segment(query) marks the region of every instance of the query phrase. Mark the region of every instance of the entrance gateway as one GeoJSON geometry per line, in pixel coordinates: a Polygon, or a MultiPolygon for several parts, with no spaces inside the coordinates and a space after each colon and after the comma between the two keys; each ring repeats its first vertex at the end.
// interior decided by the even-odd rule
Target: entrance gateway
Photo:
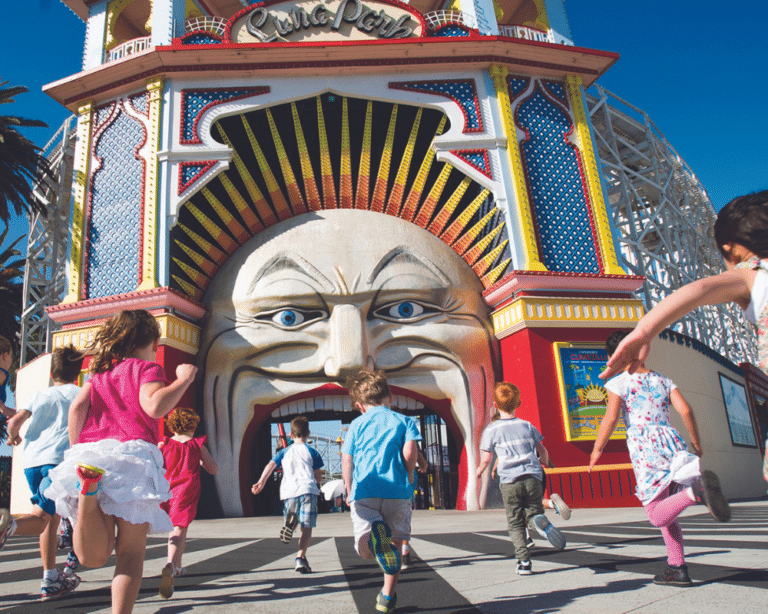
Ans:
{"type": "MultiPolygon", "coordinates": [[[[447,7],[428,0],[406,3],[384,0],[265,2],[245,7],[230,0],[115,0],[105,3],[65,0],[87,23],[84,72],[47,86],[47,92],[78,115],[75,165],[80,178],[73,196],[68,294],[48,312],[62,326],[53,343],[84,346],[103,318],[121,308],[149,308],[164,331],[157,359],[171,375],[182,361],[200,367],[198,387],[183,401],[204,416],[204,428],[221,471],[209,484],[200,505],[228,517],[254,513],[248,493],[260,430],[283,416],[281,408],[303,406],[311,421],[316,404],[345,396],[343,382],[360,368],[384,369],[403,410],[419,417],[429,452],[444,471],[428,494],[432,506],[475,510],[487,504],[489,487],[475,479],[480,435],[489,422],[493,382],[503,378],[519,384],[524,401],[519,414],[540,429],[559,469],[574,467],[569,483],[579,483],[602,412],[594,390],[573,393],[559,358],[561,347],[595,349],[613,328],[632,328],[643,310],[631,293],[643,282],[618,266],[582,92],[618,59],[616,54],[572,46],[560,0],[506,0],[467,0],[447,7]]],[[[613,504],[634,504],[630,491],[616,488],[613,504]]],[[[622,450],[606,455],[606,462],[622,465],[629,457],[622,450]]],[[[608,481],[626,480],[626,469],[605,472],[608,481]]]]}

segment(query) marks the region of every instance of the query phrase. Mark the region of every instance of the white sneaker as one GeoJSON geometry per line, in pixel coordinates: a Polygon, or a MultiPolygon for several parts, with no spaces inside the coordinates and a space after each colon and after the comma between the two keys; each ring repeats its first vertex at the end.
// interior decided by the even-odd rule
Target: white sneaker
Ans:
{"type": "Polygon", "coordinates": [[[540,535],[548,540],[552,546],[558,550],[563,550],[566,545],[566,540],[562,533],[553,525],[549,521],[542,513],[533,517],[531,523],[540,535]]]}
{"type": "Polygon", "coordinates": [[[516,572],[519,575],[532,575],[532,564],[530,560],[525,561],[517,561],[516,572]]]}
{"type": "Polygon", "coordinates": [[[559,494],[553,493],[550,498],[550,500],[556,513],[560,515],[564,520],[569,520],[571,516],[571,511],[568,505],[564,501],[559,494]]]}

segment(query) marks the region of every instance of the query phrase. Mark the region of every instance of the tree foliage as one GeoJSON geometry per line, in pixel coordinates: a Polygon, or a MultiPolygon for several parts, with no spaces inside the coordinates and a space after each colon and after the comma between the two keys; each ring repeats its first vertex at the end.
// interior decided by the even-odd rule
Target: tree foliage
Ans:
{"type": "MultiPolygon", "coordinates": [[[[43,204],[33,198],[31,185],[45,176],[53,176],[47,160],[40,149],[17,130],[23,127],[48,127],[44,122],[16,116],[0,114],[0,220],[7,226],[10,220],[11,211],[18,215],[31,212],[38,212],[45,215],[46,210],[43,204]]],[[[6,80],[0,83],[0,105],[15,103],[15,97],[29,90],[23,86],[9,86],[6,80]]]]}
{"type": "MultiPolygon", "coordinates": [[[[17,246],[23,237],[20,237],[0,252],[0,334],[8,339],[14,347],[14,353],[18,356],[20,320],[23,300],[23,278],[25,262],[17,246]]],[[[0,245],[4,244],[8,231],[7,227],[0,236],[0,245]]]]}

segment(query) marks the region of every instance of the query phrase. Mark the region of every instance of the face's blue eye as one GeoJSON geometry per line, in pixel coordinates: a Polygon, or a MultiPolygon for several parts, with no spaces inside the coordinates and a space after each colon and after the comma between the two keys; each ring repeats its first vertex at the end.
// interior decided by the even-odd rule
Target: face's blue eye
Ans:
{"type": "Polygon", "coordinates": [[[304,315],[299,311],[291,309],[285,309],[278,312],[274,313],[271,319],[277,324],[287,327],[293,327],[302,324],[304,321],[304,315]]]}
{"type": "Polygon", "coordinates": [[[390,306],[387,312],[390,317],[400,319],[409,319],[415,317],[424,313],[424,309],[420,304],[410,301],[403,301],[401,302],[390,306]]]}

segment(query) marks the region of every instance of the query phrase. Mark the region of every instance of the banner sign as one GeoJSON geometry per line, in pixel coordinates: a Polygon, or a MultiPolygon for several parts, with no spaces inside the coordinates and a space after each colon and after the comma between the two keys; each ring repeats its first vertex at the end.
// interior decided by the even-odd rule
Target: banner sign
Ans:
{"type": "MultiPolygon", "coordinates": [[[[608,394],[599,375],[606,367],[607,357],[605,349],[592,346],[579,346],[568,343],[554,343],[554,350],[567,441],[596,439],[598,430],[606,411],[608,394]]],[[[626,427],[621,416],[618,425],[611,439],[624,439],[626,434],[626,427]]]]}
{"type": "Polygon", "coordinates": [[[229,28],[230,40],[235,43],[252,43],[392,39],[418,37],[422,34],[423,24],[419,15],[400,3],[387,3],[375,0],[370,1],[356,0],[330,0],[326,2],[315,0],[305,0],[296,2],[281,2],[250,7],[234,16],[229,28]]]}

